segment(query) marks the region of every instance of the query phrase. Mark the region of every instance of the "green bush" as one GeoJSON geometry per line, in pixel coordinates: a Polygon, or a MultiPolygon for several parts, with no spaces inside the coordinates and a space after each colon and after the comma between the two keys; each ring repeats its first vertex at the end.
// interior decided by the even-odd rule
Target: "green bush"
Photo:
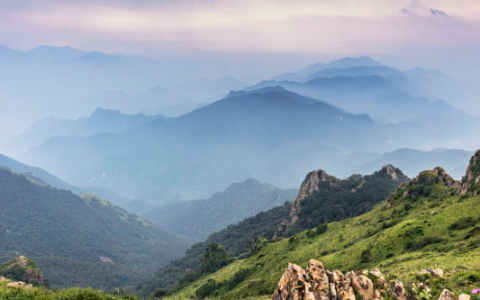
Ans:
{"type": "Polygon", "coordinates": [[[360,259],[361,263],[369,263],[369,262],[373,261],[373,255],[371,250],[370,248],[362,251],[360,259]]]}
{"type": "Polygon", "coordinates": [[[449,226],[449,229],[452,230],[460,230],[472,227],[477,223],[477,220],[476,220],[471,217],[467,217],[465,218],[461,218],[449,226]]]}
{"type": "Polygon", "coordinates": [[[326,232],[328,228],[328,226],[325,222],[325,224],[322,224],[316,227],[316,231],[317,235],[320,235],[326,232]]]}

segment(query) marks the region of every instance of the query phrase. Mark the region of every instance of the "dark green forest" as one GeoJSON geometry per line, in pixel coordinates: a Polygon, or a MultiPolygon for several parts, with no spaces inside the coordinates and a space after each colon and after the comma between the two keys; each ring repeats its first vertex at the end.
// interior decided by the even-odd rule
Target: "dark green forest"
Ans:
{"type": "Polygon", "coordinates": [[[335,179],[333,185],[329,182],[319,182],[319,192],[318,192],[304,199],[301,203],[301,208],[297,221],[287,233],[290,236],[296,233],[316,227],[321,224],[345,219],[357,216],[369,211],[378,203],[386,199],[388,195],[396,190],[400,183],[411,180],[403,174],[398,168],[394,169],[398,179],[393,179],[391,174],[386,171],[386,167],[370,175],[363,176],[359,175],[353,175],[346,179],[342,180],[335,179]]]}
{"type": "Polygon", "coordinates": [[[20,255],[25,255],[36,261],[44,276],[53,287],[84,286],[110,288],[134,284],[149,277],[160,267],[167,264],[173,259],[183,254],[186,248],[186,243],[167,232],[133,214],[127,212],[92,194],[76,195],[71,192],[43,185],[22,175],[0,167],[0,251],[0,264],[20,255]]]}

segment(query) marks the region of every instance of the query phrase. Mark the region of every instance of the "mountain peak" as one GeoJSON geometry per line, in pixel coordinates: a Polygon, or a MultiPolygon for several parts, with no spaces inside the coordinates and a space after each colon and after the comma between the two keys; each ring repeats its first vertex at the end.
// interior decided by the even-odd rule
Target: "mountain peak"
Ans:
{"type": "Polygon", "coordinates": [[[100,107],[97,107],[93,113],[92,112],[91,117],[95,115],[103,115],[116,114],[120,114],[122,113],[118,110],[105,109],[100,107]]]}
{"type": "Polygon", "coordinates": [[[347,57],[333,61],[329,62],[325,67],[326,68],[347,68],[361,66],[373,67],[376,66],[382,66],[382,64],[381,63],[374,60],[371,57],[367,56],[363,56],[359,57],[347,57]]]}
{"type": "Polygon", "coordinates": [[[472,192],[476,197],[480,192],[480,150],[477,150],[470,160],[469,164],[467,168],[466,173],[462,180],[462,185],[459,190],[459,194],[465,194],[468,192],[472,192]]]}
{"type": "Polygon", "coordinates": [[[397,180],[398,180],[398,176],[396,172],[396,168],[393,166],[389,164],[387,165],[382,167],[381,171],[386,172],[386,173],[391,175],[392,179],[397,180]]]}

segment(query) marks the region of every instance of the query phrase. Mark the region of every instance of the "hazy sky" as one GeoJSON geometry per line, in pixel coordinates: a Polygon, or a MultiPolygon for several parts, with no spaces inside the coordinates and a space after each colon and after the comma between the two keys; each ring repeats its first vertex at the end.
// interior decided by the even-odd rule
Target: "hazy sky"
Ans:
{"type": "Polygon", "coordinates": [[[156,56],[167,53],[190,53],[194,51],[238,53],[318,53],[388,55],[407,55],[412,51],[418,56],[420,49],[425,54],[437,47],[445,50],[478,47],[480,39],[480,0],[424,0],[420,1],[402,0],[237,0],[178,0],[174,1],[160,0],[155,1],[137,0],[77,0],[73,1],[45,0],[0,0],[0,44],[19,49],[26,50],[44,44],[60,46],[67,45],[88,50],[142,54],[156,56]]]}

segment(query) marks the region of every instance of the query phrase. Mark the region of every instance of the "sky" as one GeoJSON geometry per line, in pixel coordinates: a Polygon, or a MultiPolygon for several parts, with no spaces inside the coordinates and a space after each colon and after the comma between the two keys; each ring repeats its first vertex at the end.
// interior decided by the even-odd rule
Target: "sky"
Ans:
{"type": "Polygon", "coordinates": [[[166,55],[187,55],[218,52],[223,53],[261,54],[266,53],[316,53],[342,55],[363,54],[408,57],[412,55],[430,57],[432,50],[438,59],[446,59],[452,51],[470,51],[480,46],[480,0],[381,0],[244,0],[240,1],[226,0],[159,0],[155,1],[137,0],[63,0],[0,0],[0,43],[14,49],[27,50],[39,45],[70,46],[87,50],[98,50],[112,53],[140,54],[155,57],[166,55]]]}

